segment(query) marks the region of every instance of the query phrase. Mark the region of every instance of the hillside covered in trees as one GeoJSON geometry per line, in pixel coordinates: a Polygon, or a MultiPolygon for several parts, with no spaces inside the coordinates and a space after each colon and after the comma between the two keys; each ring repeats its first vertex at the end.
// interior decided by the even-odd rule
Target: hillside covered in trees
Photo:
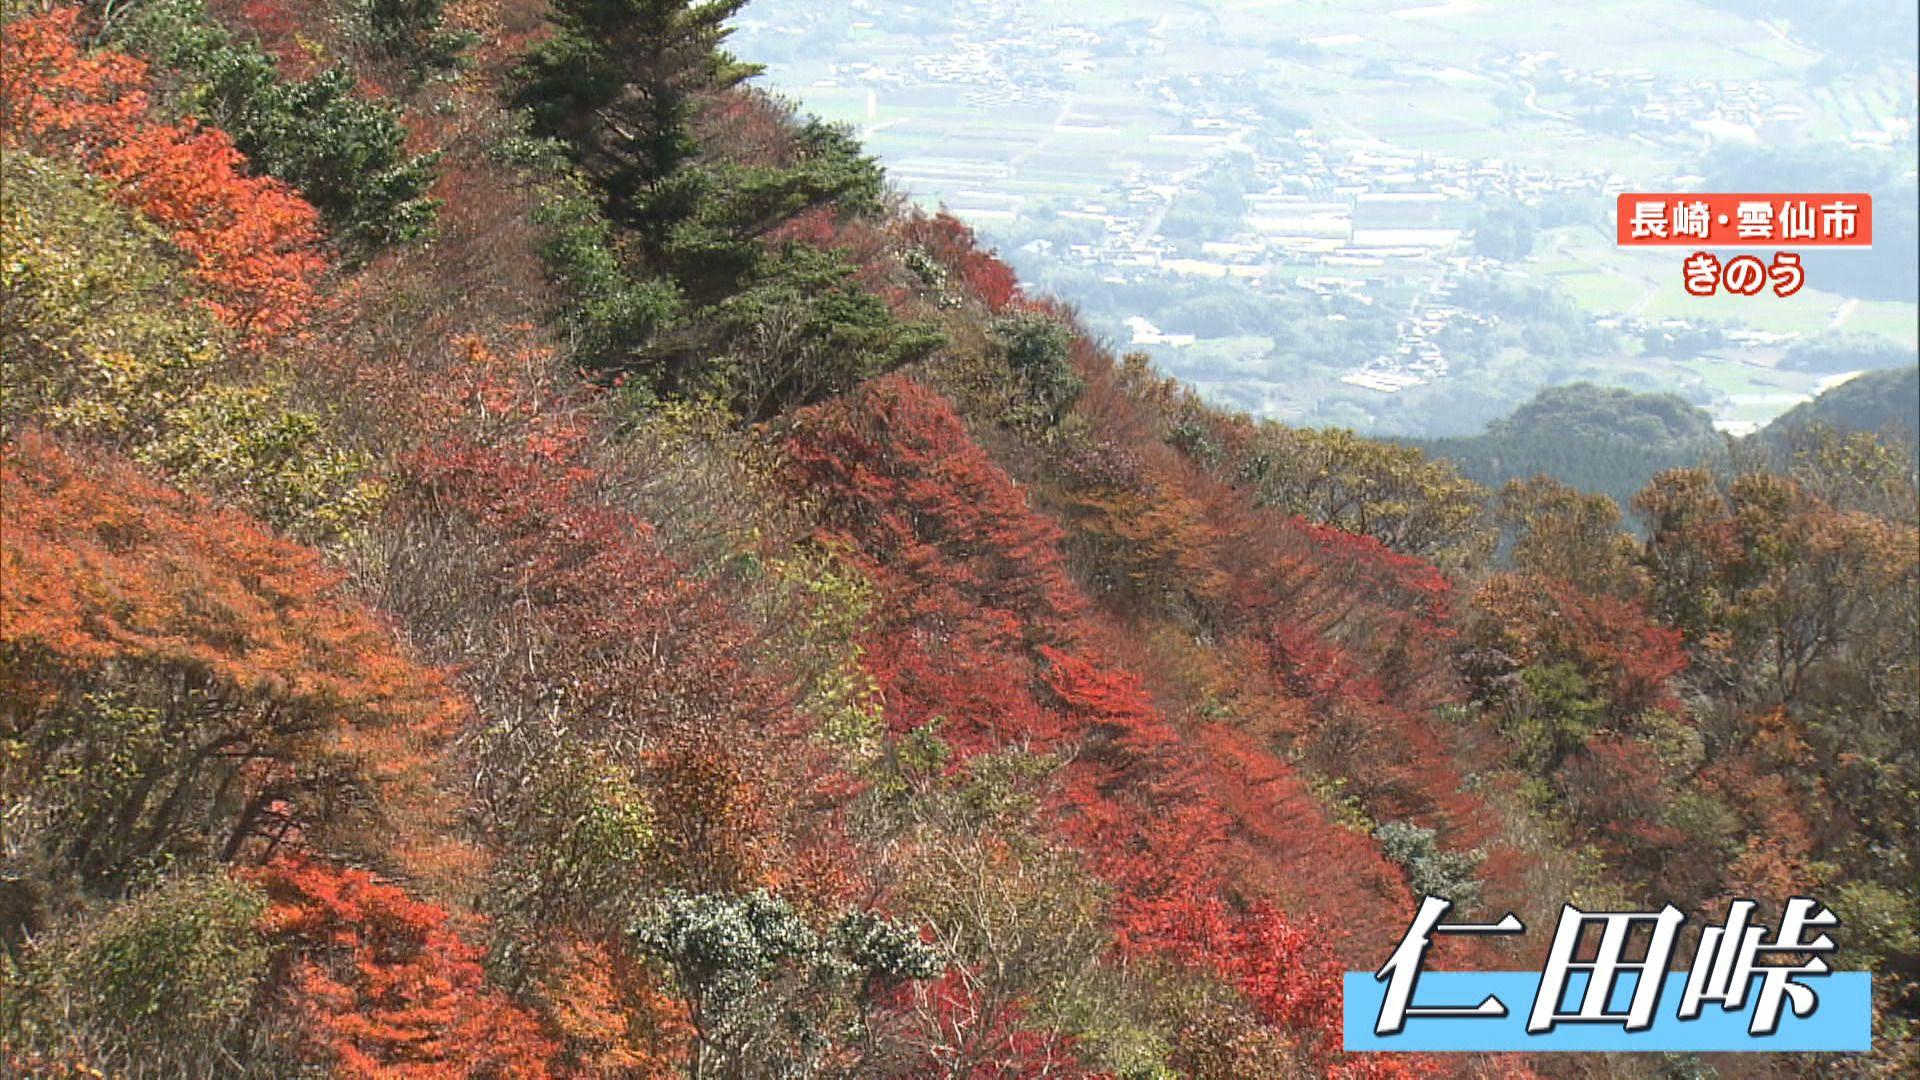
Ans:
{"type": "Polygon", "coordinates": [[[1507,417],[1493,422],[1478,435],[1431,440],[1416,444],[1429,456],[1452,462],[1467,478],[1493,489],[1511,480],[1546,474],[1585,491],[1603,493],[1624,506],[1653,476],[1666,469],[1692,466],[1722,450],[1723,438],[1714,431],[1711,414],[1673,395],[1643,393],[1585,383],[1547,388],[1507,417]]]}
{"type": "Polygon", "coordinates": [[[1785,448],[1820,428],[1843,432],[1861,432],[1881,435],[1889,443],[1913,445],[1920,441],[1920,411],[1915,407],[1920,401],[1920,367],[1908,367],[1864,372],[1797,406],[1773,421],[1760,434],[1760,441],[1785,448]]]}
{"type": "MultiPolygon", "coordinates": [[[[725,37],[741,0],[147,0],[79,5],[7,0],[0,66],[0,341],[0,1074],[69,1077],[1400,1077],[1904,1075],[1920,1067],[1920,551],[1913,457],[1866,434],[1815,433],[1768,465],[1674,459],[1623,502],[1540,476],[1489,488],[1417,449],[1258,422],[1210,407],[1142,359],[1102,352],[1061,299],[1033,295],[955,219],[910,210],[851,136],[761,92],[725,37]],[[1425,893],[1543,927],[1565,902],[1720,913],[1731,898],[1809,894],[1840,912],[1844,966],[1875,971],[1876,1049],[1852,1058],[1605,1059],[1343,1053],[1339,973],[1377,967],[1425,893]]],[[[1535,967],[1546,939],[1439,944],[1440,966],[1535,967]]],[[[1635,407],[1673,447],[1692,446],[1694,416],[1635,407]]]]}

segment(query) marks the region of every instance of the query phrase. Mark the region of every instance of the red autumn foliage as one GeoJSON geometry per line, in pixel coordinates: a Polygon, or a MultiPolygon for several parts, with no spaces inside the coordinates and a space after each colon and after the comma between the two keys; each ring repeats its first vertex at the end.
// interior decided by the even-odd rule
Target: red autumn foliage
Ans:
{"type": "Polygon", "coordinates": [[[9,23],[0,50],[0,145],[74,154],[84,166],[110,182],[117,197],[169,231],[208,293],[204,302],[218,317],[245,332],[254,344],[298,327],[307,315],[324,262],[315,248],[321,236],[317,212],[290,188],[274,179],[246,175],[245,160],[225,133],[190,121],[159,120],[148,99],[152,82],[144,62],[113,51],[85,52],[78,8],[61,7],[9,23]]]}
{"type": "Polygon", "coordinates": [[[1330,928],[1329,941],[1344,953],[1350,942],[1368,942],[1404,930],[1400,915],[1413,905],[1397,868],[1387,861],[1370,839],[1348,828],[1331,827],[1299,772],[1255,742],[1247,733],[1220,723],[1203,726],[1196,736],[1207,752],[1203,785],[1235,818],[1245,879],[1261,884],[1261,892],[1318,915],[1330,928]]]}
{"type": "Polygon", "coordinates": [[[745,166],[784,166],[790,164],[793,146],[794,107],[783,100],[751,87],[733,87],[705,103],[699,119],[705,153],[714,158],[745,166]]]}
{"type": "Polygon", "coordinates": [[[1343,649],[1295,623],[1276,620],[1259,637],[1268,667],[1290,694],[1297,698],[1316,699],[1343,693],[1351,697],[1378,700],[1382,695],[1379,687],[1358,670],[1353,658],[1343,649]]]}
{"type": "Polygon", "coordinates": [[[651,524],[617,500],[588,406],[541,383],[542,364],[524,363],[470,340],[459,343],[466,359],[444,373],[420,424],[432,433],[400,463],[399,509],[459,535],[460,577],[471,575],[478,593],[465,601],[483,606],[513,661],[476,672],[490,715],[550,717],[564,738],[612,748],[650,790],[667,870],[685,887],[707,890],[767,886],[786,864],[775,820],[818,774],[801,722],[777,669],[754,660],[762,631],[736,611],[724,580],[694,575],[665,552],[651,524]]]}
{"type": "Polygon", "coordinates": [[[1688,666],[1681,632],[1655,624],[1637,601],[1585,594],[1568,582],[1528,575],[1506,574],[1489,579],[1476,596],[1476,608],[1484,615],[1482,634],[1486,643],[1501,649],[1521,664],[1569,662],[1605,697],[1612,716],[1625,720],[1650,709],[1678,709],[1671,681],[1688,666]]]}
{"type": "Polygon", "coordinates": [[[371,1079],[444,1080],[491,1077],[546,1078],[556,1048],[531,1015],[486,984],[478,951],[452,930],[447,913],[363,872],[296,857],[279,860],[252,875],[271,898],[263,929],[291,954],[289,1004],[306,1025],[320,1057],[331,1062],[336,1076],[371,1079]]]}
{"type": "Polygon", "coordinates": [[[1486,806],[1476,797],[1462,791],[1463,780],[1444,732],[1432,721],[1399,704],[1404,692],[1389,689],[1346,648],[1288,622],[1276,622],[1249,638],[1254,654],[1302,713],[1291,723],[1307,758],[1325,772],[1346,778],[1345,789],[1381,820],[1412,819],[1442,830],[1451,845],[1470,850],[1494,842],[1486,806]]]}
{"type": "Polygon", "coordinates": [[[999,312],[1021,298],[1017,277],[1007,264],[992,254],[981,250],[972,229],[945,211],[932,215],[915,215],[901,225],[902,238],[918,247],[955,277],[966,293],[994,312],[999,312]]]}
{"type": "Polygon", "coordinates": [[[1147,697],[1145,686],[1137,676],[1094,658],[1071,654],[1045,645],[1038,652],[1047,664],[1045,682],[1065,705],[1075,731],[1090,744],[1091,760],[1100,761],[1103,746],[1110,750],[1108,757],[1116,763],[1147,759],[1172,752],[1179,742],[1147,697]]]}
{"type": "Polygon", "coordinates": [[[758,712],[740,653],[746,638],[745,628],[727,627],[711,589],[687,577],[657,549],[648,523],[594,499],[591,486],[597,475],[583,466],[556,465],[542,443],[495,448],[449,439],[410,457],[403,475],[443,511],[479,532],[482,564],[497,569],[502,597],[543,628],[539,671],[528,675],[530,694],[562,681],[568,686],[568,722],[601,735],[646,729],[670,700],[674,708],[723,728],[758,712]],[[663,635],[673,651],[661,653],[663,635]]]}
{"type": "Polygon", "coordinates": [[[30,653],[50,670],[77,671],[132,660],[192,666],[240,690],[316,702],[347,716],[397,711],[409,716],[433,702],[422,674],[382,648],[383,632],[367,615],[335,602],[340,575],[324,566],[317,552],[276,536],[243,515],[155,483],[101,453],[78,459],[43,436],[29,432],[7,447],[4,469],[7,492],[5,642],[19,663],[30,653]]]}
{"type": "Polygon", "coordinates": [[[329,25],[324,9],[283,0],[211,0],[209,7],[222,22],[249,32],[265,52],[274,58],[278,70],[283,77],[294,79],[308,78],[317,73],[329,51],[346,43],[337,29],[329,25]]]}
{"type": "Polygon", "coordinates": [[[1224,539],[1207,518],[1207,507],[1150,465],[1130,446],[1105,440],[1069,455],[1060,467],[1064,479],[1060,513],[1068,529],[1067,545],[1078,575],[1089,591],[1110,605],[1132,605],[1147,610],[1185,609],[1218,610],[1234,585],[1219,569],[1218,550],[1224,539]]]}
{"type": "MultiPolygon", "coordinates": [[[[1072,352],[1075,369],[1087,386],[1074,406],[1089,428],[1101,434],[1101,458],[1120,465],[1099,470],[1107,504],[1134,518],[1132,525],[1078,512],[1073,499],[1085,482],[1072,457],[1063,479],[1071,545],[1084,546],[1090,537],[1125,538],[1167,505],[1160,493],[1177,492],[1193,525],[1174,545],[1183,563],[1173,576],[1186,582],[1222,582],[1216,590],[1187,590],[1188,616],[1213,631],[1213,651],[1228,663],[1210,693],[1238,702],[1240,713],[1260,717],[1260,735],[1289,746],[1378,820],[1409,818],[1439,829],[1450,847],[1488,849],[1489,898],[1521,894],[1524,869],[1515,851],[1497,844],[1496,816],[1477,794],[1462,791],[1464,771],[1494,765],[1490,752],[1466,746],[1432,711],[1461,698],[1452,663],[1454,586],[1436,567],[1364,537],[1288,517],[1260,504],[1236,476],[1236,463],[1253,430],[1247,420],[1205,409],[1185,387],[1132,360],[1120,365],[1081,337],[1072,352]]],[[[1139,596],[1095,590],[1123,618],[1137,618],[1139,596]]],[[[1110,539],[1094,541],[1105,550],[1123,546],[1110,539]]]]}
{"type": "Polygon", "coordinates": [[[797,242],[828,250],[835,248],[841,232],[841,215],[830,207],[819,207],[783,221],[766,234],[769,243],[797,242]]]}
{"type": "Polygon", "coordinates": [[[1334,576],[1340,591],[1355,598],[1390,604],[1394,609],[1410,611],[1423,624],[1422,631],[1442,633],[1449,619],[1452,584],[1435,566],[1421,559],[1392,550],[1378,539],[1296,519],[1298,527],[1313,543],[1319,573],[1334,576]]]}
{"type": "Polygon", "coordinates": [[[1335,1041],[1339,1040],[1341,1003],[1340,966],[1328,955],[1321,939],[1288,920],[1283,914],[1263,905],[1245,914],[1232,930],[1236,946],[1232,952],[1240,987],[1263,1016],[1284,1026],[1335,1041]]]}
{"type": "Polygon", "coordinates": [[[786,440],[789,480],[794,486],[831,494],[822,507],[833,544],[866,553],[886,602],[904,606],[896,615],[929,635],[962,635],[981,650],[1003,650],[1051,642],[1086,606],[1068,582],[1058,551],[1061,531],[1029,508],[1023,491],[976,445],[944,399],[909,379],[889,377],[863,388],[855,397],[822,405],[805,419],[804,435],[786,440]],[[957,610],[973,615],[963,622],[950,617],[957,610]]]}
{"type": "Polygon", "coordinates": [[[1113,891],[1114,932],[1122,950],[1206,967],[1263,1000],[1273,1023],[1310,1025],[1316,1054],[1333,1063],[1339,1054],[1322,1030],[1326,981],[1336,969],[1333,956],[1254,959],[1254,952],[1274,946],[1284,921],[1271,908],[1249,907],[1231,874],[1279,855],[1357,851],[1363,856],[1329,868],[1289,898],[1330,916],[1406,905],[1404,887],[1366,840],[1330,825],[1284,764],[1245,740],[1230,745],[1241,764],[1241,786],[1223,785],[1218,743],[1175,725],[1154,702],[1144,681],[1115,663],[1100,643],[1109,633],[1068,580],[1059,549],[1063,533],[1027,506],[1025,495],[970,437],[943,397],[897,375],[797,416],[785,444],[789,483],[815,499],[829,542],[855,561],[881,597],[875,627],[862,643],[895,725],[909,728],[941,717],[940,735],[964,756],[1011,744],[1072,751],[1051,815],[1113,891]],[[1220,796],[1229,789],[1240,793],[1230,806],[1220,796]]]}
{"type": "Polygon", "coordinates": [[[801,243],[843,256],[854,269],[854,281],[883,300],[895,314],[908,319],[924,315],[923,305],[914,288],[915,280],[904,269],[897,256],[898,240],[889,230],[863,217],[849,215],[834,206],[822,206],[784,220],[764,234],[766,244],[801,243]]]}
{"type": "Polygon", "coordinates": [[[1556,780],[1563,789],[1570,817],[1578,825],[1610,836],[1623,846],[1636,850],[1683,846],[1684,834],[1659,821],[1670,795],[1664,788],[1669,770],[1661,764],[1654,749],[1643,742],[1605,734],[1594,739],[1562,767],[1556,780]]]}
{"type": "Polygon", "coordinates": [[[1641,741],[1604,734],[1593,739],[1559,768],[1554,780],[1573,824],[1592,838],[1611,864],[1621,867],[1633,881],[1644,882],[1651,896],[1660,901],[1675,900],[1689,904],[1699,899],[1689,887],[1703,871],[1713,871],[1707,860],[1688,859],[1689,835],[1664,820],[1673,797],[1671,770],[1660,761],[1655,749],[1641,741]]]}

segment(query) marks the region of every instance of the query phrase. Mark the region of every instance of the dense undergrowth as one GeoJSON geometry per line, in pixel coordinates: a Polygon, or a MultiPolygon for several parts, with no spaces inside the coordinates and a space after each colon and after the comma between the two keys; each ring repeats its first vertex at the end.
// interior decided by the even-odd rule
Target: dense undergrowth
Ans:
{"type": "MultiPolygon", "coordinates": [[[[1839,1068],[1889,1076],[1914,1066],[1920,918],[1916,911],[1916,516],[1911,458],[1866,436],[1808,438],[1789,453],[1661,474],[1633,503],[1646,539],[1625,533],[1619,506],[1542,478],[1489,494],[1413,450],[1230,416],[1088,337],[1063,302],[1033,296],[955,220],[906,209],[852,139],[751,87],[751,68],[723,52],[729,1],[146,2],[78,7],[8,2],[4,51],[4,547],[0,547],[0,1061],[9,1072],[55,1075],[1170,1077],[1798,1073],[1801,1060],[1600,1064],[1342,1054],[1338,973],[1378,965],[1424,892],[1542,926],[1561,903],[1676,903],[1693,912],[1818,890],[1848,921],[1847,958],[1877,971],[1877,1050],[1839,1068]]],[[[1532,964],[1538,943],[1439,949],[1440,964],[1532,964]]]]}

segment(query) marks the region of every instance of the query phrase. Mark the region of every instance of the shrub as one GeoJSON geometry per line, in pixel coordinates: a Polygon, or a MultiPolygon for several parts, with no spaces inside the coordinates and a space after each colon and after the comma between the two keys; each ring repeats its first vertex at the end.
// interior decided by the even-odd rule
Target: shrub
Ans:
{"type": "Polygon", "coordinates": [[[639,952],[664,962],[673,970],[688,1004],[695,1075],[790,1075],[810,1071],[806,1060],[826,1051],[849,1007],[863,1006],[875,986],[930,978],[940,972],[939,960],[914,929],[869,912],[844,913],[824,936],[814,931],[783,898],[760,889],[746,894],[669,894],[655,913],[635,927],[632,938],[639,952]]]}
{"type": "Polygon", "coordinates": [[[0,969],[0,1043],[19,1054],[48,1057],[77,1046],[89,1067],[117,1075],[210,1075],[240,1050],[256,1016],[255,998],[268,970],[268,947],[257,926],[267,901],[259,890],[219,872],[173,875],[151,890],[35,942],[18,968],[0,969]]]}
{"type": "Polygon", "coordinates": [[[326,415],[294,406],[288,379],[274,370],[250,373],[241,361],[228,358],[218,323],[191,302],[179,279],[177,256],[167,250],[159,230],[116,205],[74,169],[32,155],[8,154],[0,215],[10,241],[9,259],[0,268],[0,327],[15,350],[0,380],[5,399],[0,411],[10,425],[31,419],[52,430],[114,443],[144,462],[164,466],[182,480],[233,496],[272,523],[316,540],[338,536],[371,517],[381,497],[365,455],[338,444],[326,415]]]}
{"type": "Polygon", "coordinates": [[[1083,383],[1074,372],[1069,361],[1073,330],[1059,320],[1040,312],[1020,311],[997,318],[991,323],[990,336],[1023,389],[1025,400],[1016,404],[1014,417],[1043,425],[1054,424],[1083,389],[1083,383]]]}
{"type": "Polygon", "coordinates": [[[1381,825],[1374,833],[1385,855],[1405,870],[1412,893],[1416,896],[1437,896],[1461,908],[1471,908],[1478,900],[1481,884],[1475,875],[1484,859],[1483,852],[1453,852],[1441,850],[1436,843],[1434,830],[1401,820],[1381,825]]]}
{"type": "Polygon", "coordinates": [[[339,66],[302,81],[282,81],[270,56],[222,27],[200,0],[152,0],[113,27],[120,41],[185,76],[181,105],[188,112],[206,116],[226,130],[255,167],[298,188],[324,214],[335,233],[364,245],[405,243],[423,238],[431,228],[436,206],[427,195],[433,173],[433,158],[406,153],[406,131],[392,107],[355,97],[355,75],[339,66]]]}

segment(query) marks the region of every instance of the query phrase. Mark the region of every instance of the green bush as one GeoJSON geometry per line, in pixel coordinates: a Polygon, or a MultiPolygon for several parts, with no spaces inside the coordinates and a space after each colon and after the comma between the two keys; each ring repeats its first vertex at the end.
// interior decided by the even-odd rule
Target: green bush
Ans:
{"type": "Polygon", "coordinates": [[[994,319],[989,330],[990,336],[1025,391],[1025,399],[1017,409],[1044,424],[1054,423],[1084,388],[1082,382],[1070,365],[1072,330],[1058,320],[1038,312],[1017,312],[994,319]]]}
{"type": "MultiPolygon", "coordinates": [[[[543,929],[565,925],[591,932],[617,932],[633,921],[646,896],[635,886],[657,875],[659,853],[652,808],[631,777],[595,748],[556,738],[556,748],[544,759],[528,764],[529,779],[510,806],[502,807],[502,856],[496,865],[488,905],[496,918],[495,970],[515,982],[550,961],[543,929]]],[[[515,736],[497,727],[480,735],[481,752],[499,754],[501,743],[515,736]]]]}
{"type": "Polygon", "coordinates": [[[201,0],[153,0],[113,25],[123,44],[178,72],[185,80],[180,107],[189,114],[205,117],[228,132],[253,166],[294,186],[323,214],[334,234],[363,246],[402,243],[422,239],[432,227],[436,204],[426,196],[433,174],[433,158],[405,152],[406,132],[393,107],[354,96],[355,75],[344,67],[335,67],[306,80],[281,80],[272,58],[252,43],[237,38],[213,17],[201,0]]]}
{"type": "Polygon", "coordinates": [[[799,664],[800,708],[816,723],[815,736],[845,753],[850,761],[868,762],[879,752],[885,725],[880,686],[867,669],[859,637],[873,616],[876,599],[872,584],[856,569],[829,551],[800,551],[790,558],[773,561],[772,570],[782,586],[777,619],[793,635],[796,655],[806,658],[799,664]]]}
{"type": "Polygon", "coordinates": [[[475,39],[471,32],[449,30],[444,22],[445,0],[356,0],[356,11],[366,39],[381,54],[404,61],[416,78],[459,67],[461,54],[475,39]]]}
{"type": "Polygon", "coordinates": [[[930,326],[898,320],[885,302],[862,286],[846,256],[805,245],[767,240],[783,224],[821,210],[844,218],[879,213],[886,198],[884,174],[845,127],[796,118],[788,105],[737,87],[758,69],[738,63],[722,48],[741,0],[694,4],[683,0],[560,0],[547,15],[554,32],[531,50],[517,72],[516,98],[536,139],[532,164],[555,179],[540,215],[551,236],[545,252],[555,276],[572,295],[570,318],[579,331],[576,355],[584,365],[625,386],[629,400],[642,403],[674,398],[721,403],[750,422],[845,391],[862,380],[926,356],[943,342],[930,326]],[[781,136],[777,154],[728,154],[724,133],[701,128],[701,103],[723,100],[781,136]]]}
{"type": "Polygon", "coordinates": [[[143,442],[154,437],[167,414],[223,363],[212,318],[191,307],[179,286],[180,264],[160,231],[113,203],[77,169],[10,150],[0,165],[0,226],[7,236],[7,256],[0,263],[0,324],[9,351],[3,373],[5,413],[10,423],[29,416],[59,430],[143,442]]]}
{"type": "Polygon", "coordinates": [[[739,415],[751,420],[766,420],[787,408],[809,404],[849,390],[862,381],[926,357],[945,341],[928,323],[899,321],[885,303],[858,283],[854,266],[841,254],[794,243],[768,253],[742,282],[740,290],[700,313],[701,335],[654,348],[667,388],[690,397],[711,397],[731,403],[739,415]]]}
{"type": "Polygon", "coordinates": [[[616,371],[626,366],[661,331],[677,322],[684,304],[673,282],[656,278],[639,278],[630,274],[615,251],[611,227],[579,180],[570,178],[547,186],[545,199],[535,212],[535,221],[548,231],[542,252],[554,277],[574,299],[564,315],[575,335],[574,355],[583,367],[600,371],[616,371]]]}
{"type": "Polygon", "coordinates": [[[1523,692],[1516,708],[1499,721],[1503,732],[1515,746],[1516,755],[1538,776],[1552,775],[1567,758],[1584,747],[1606,717],[1605,704],[1571,663],[1553,663],[1530,666],[1519,672],[1523,692]]]}
{"type": "Polygon", "coordinates": [[[162,466],[183,482],[224,493],[254,508],[268,521],[310,537],[336,536],[371,518],[381,502],[384,487],[367,476],[372,463],[364,453],[335,445],[325,416],[287,406],[291,392],[282,378],[272,377],[244,386],[208,386],[190,397],[168,417],[164,431],[137,452],[138,459],[162,466]]]}
{"type": "Polygon", "coordinates": [[[856,1030],[874,989],[934,976],[941,968],[939,959],[914,928],[862,910],[843,913],[825,934],[816,933],[783,898],[760,889],[743,895],[670,893],[662,899],[653,915],[637,924],[630,938],[638,950],[673,969],[696,1033],[692,1050],[699,1075],[804,1075],[814,1073],[818,1059],[836,1039],[856,1030]],[[766,1071],[748,1072],[747,1063],[766,1071]]]}
{"type": "Polygon", "coordinates": [[[1920,957],[1920,904],[1912,897],[1872,881],[1854,880],[1841,885],[1834,895],[1831,905],[1845,932],[1839,936],[1844,943],[1837,969],[1868,968],[1885,972],[1888,960],[1910,961],[1920,957]]]}
{"type": "Polygon", "coordinates": [[[258,926],[268,903],[262,891],[220,872],[172,876],[154,888],[60,932],[43,937],[26,950],[20,963],[0,973],[0,1044],[32,1054],[80,1054],[92,1066],[112,1075],[209,1075],[241,1054],[255,1014],[255,998],[269,967],[269,948],[258,926]]]}

